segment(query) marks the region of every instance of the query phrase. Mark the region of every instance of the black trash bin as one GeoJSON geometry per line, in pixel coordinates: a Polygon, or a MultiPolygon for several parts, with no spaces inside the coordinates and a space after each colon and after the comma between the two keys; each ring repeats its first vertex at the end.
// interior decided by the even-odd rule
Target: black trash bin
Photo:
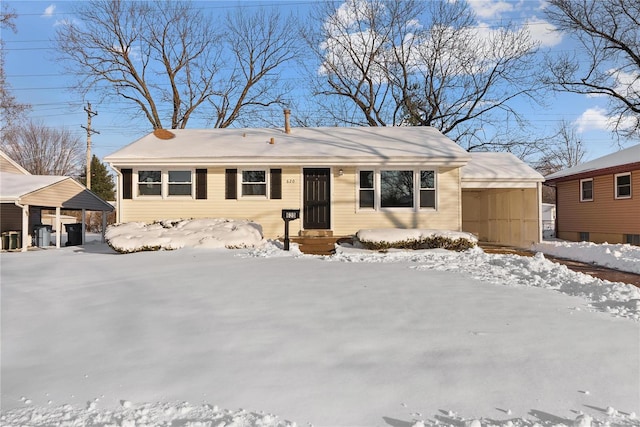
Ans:
{"type": "Polygon", "coordinates": [[[71,224],[65,224],[65,228],[68,234],[67,239],[66,246],[81,245],[82,243],[82,223],[73,223],[71,224]]]}
{"type": "Polygon", "coordinates": [[[52,226],[43,224],[39,224],[34,226],[33,231],[33,245],[40,247],[47,247],[51,245],[51,240],[52,226]]]}

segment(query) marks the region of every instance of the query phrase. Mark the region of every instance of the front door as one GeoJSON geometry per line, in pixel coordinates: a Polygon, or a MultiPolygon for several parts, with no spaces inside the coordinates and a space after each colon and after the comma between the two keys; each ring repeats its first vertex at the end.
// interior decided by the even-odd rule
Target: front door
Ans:
{"type": "Polygon", "coordinates": [[[304,185],[303,226],[305,230],[314,229],[330,229],[330,170],[327,168],[304,168],[304,185]]]}

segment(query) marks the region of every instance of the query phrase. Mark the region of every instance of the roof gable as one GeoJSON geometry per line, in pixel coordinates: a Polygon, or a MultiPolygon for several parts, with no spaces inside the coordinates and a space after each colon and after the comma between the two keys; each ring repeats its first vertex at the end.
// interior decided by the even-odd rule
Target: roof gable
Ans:
{"type": "Polygon", "coordinates": [[[30,173],[1,150],[0,151],[0,172],[7,173],[19,174],[24,175],[31,175],[30,173]]]}

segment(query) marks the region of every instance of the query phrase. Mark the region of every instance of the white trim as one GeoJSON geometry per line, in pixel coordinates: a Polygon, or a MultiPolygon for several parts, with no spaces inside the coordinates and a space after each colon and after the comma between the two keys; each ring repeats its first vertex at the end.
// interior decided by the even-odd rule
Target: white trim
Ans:
{"type": "Polygon", "coordinates": [[[579,182],[579,196],[580,202],[590,202],[594,201],[594,191],[593,178],[586,178],[584,179],[580,179],[579,182]],[[583,183],[585,183],[586,182],[591,182],[591,199],[583,198],[584,194],[583,183]]]}
{"type": "MultiPolygon", "coordinates": [[[[270,198],[271,187],[270,176],[270,169],[266,167],[262,166],[254,166],[256,167],[238,168],[236,184],[237,188],[237,200],[269,200],[270,198]],[[265,175],[265,195],[244,195],[242,189],[242,185],[244,184],[243,177],[243,171],[264,171],[265,175]]],[[[258,184],[263,184],[261,183],[255,183],[258,184]]]]}
{"type": "MultiPolygon", "coordinates": [[[[195,168],[161,167],[147,167],[149,168],[143,167],[132,168],[132,200],[174,200],[195,199],[195,168]],[[189,171],[191,175],[191,195],[169,195],[169,171],[189,171]],[[160,172],[160,195],[139,195],[139,185],[144,184],[139,181],[139,171],[156,171],[160,172]]],[[[157,183],[155,182],[151,184],[157,185],[157,183]]]]}
{"type": "Polygon", "coordinates": [[[439,171],[437,167],[433,167],[427,168],[423,167],[405,168],[397,168],[386,166],[384,167],[378,167],[360,168],[356,169],[356,182],[355,207],[356,213],[404,212],[437,212],[439,204],[439,171]],[[381,188],[382,184],[381,171],[411,171],[413,174],[413,206],[409,207],[382,207],[381,196],[381,188]],[[423,171],[434,171],[435,207],[420,207],[421,175],[419,174],[423,171]],[[372,190],[374,195],[374,199],[373,208],[364,208],[360,207],[360,191],[363,190],[360,185],[360,172],[371,171],[374,173],[372,189],[365,188],[364,190],[372,190]]]}
{"type": "Polygon", "coordinates": [[[625,172],[623,173],[619,173],[614,175],[614,193],[615,199],[628,199],[632,198],[633,193],[631,172],[625,172]],[[618,182],[618,177],[622,177],[624,176],[629,176],[629,195],[621,196],[619,196],[618,191],[619,187],[618,182]]]}

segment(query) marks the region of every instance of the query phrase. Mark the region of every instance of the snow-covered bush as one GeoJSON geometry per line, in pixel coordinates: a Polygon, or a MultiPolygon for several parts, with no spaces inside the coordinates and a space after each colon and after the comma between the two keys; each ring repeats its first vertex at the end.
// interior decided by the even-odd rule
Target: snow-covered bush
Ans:
{"type": "Polygon", "coordinates": [[[173,250],[185,247],[206,248],[224,248],[233,249],[258,247],[264,243],[262,228],[259,224],[246,220],[212,219],[176,219],[159,221],[149,224],[142,222],[130,222],[109,226],[105,234],[106,242],[111,248],[120,253],[130,253],[146,251],[173,250]]]}
{"type": "Polygon", "coordinates": [[[456,251],[463,251],[477,246],[477,238],[470,233],[435,230],[415,229],[369,229],[357,231],[356,235],[357,243],[364,248],[372,250],[405,249],[417,250],[418,249],[444,249],[456,251]]]}

